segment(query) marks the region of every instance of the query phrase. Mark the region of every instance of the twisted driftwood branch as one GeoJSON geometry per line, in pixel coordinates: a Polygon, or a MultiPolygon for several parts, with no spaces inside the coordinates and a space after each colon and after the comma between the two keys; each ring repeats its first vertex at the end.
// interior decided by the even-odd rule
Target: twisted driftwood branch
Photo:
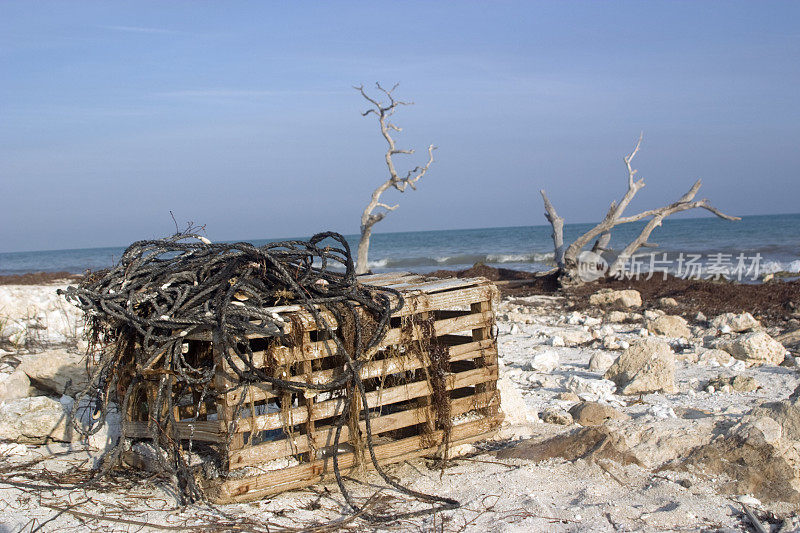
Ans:
{"type": "Polygon", "coordinates": [[[544,202],[545,216],[553,228],[553,235],[556,263],[560,271],[571,279],[575,279],[574,273],[577,271],[579,254],[592,240],[597,239],[592,248],[593,252],[600,253],[606,250],[610,241],[612,229],[616,226],[651,218],[642,230],[638,237],[625,247],[611,266],[608,273],[613,275],[619,272],[630,258],[639,248],[657,246],[647,241],[654,228],[661,225],[663,219],[675,213],[697,208],[702,208],[723,219],[734,221],[741,218],[726,214],[711,205],[707,199],[693,200],[701,185],[701,180],[697,180],[691,188],[678,201],[663,207],[649,210],[627,217],[623,217],[624,212],[634,197],[645,185],[644,179],[634,179],[638,171],[632,167],[632,161],[640,149],[643,137],[641,134],[632,152],[623,158],[627,170],[628,182],[627,190],[619,202],[612,202],[603,220],[594,227],[579,237],[564,250],[563,239],[563,218],[559,217],[544,191],[540,191],[544,202]]]}
{"type": "Polygon", "coordinates": [[[392,122],[391,118],[398,106],[413,105],[413,102],[407,102],[396,99],[393,94],[398,84],[387,90],[376,82],[376,88],[388,99],[388,103],[383,103],[367,94],[363,86],[353,87],[373,106],[361,114],[365,117],[373,113],[378,117],[381,133],[388,145],[385,155],[385,160],[389,173],[389,178],[375,189],[372,193],[369,202],[362,213],[360,230],[361,234],[358,248],[356,274],[363,274],[368,272],[368,251],[373,226],[385,218],[388,213],[395,210],[400,204],[389,205],[380,201],[381,195],[387,190],[392,187],[402,193],[409,187],[416,191],[416,184],[427,172],[434,160],[433,151],[437,148],[433,145],[428,146],[428,160],[424,165],[415,167],[407,171],[404,177],[399,176],[395,167],[393,156],[398,154],[411,155],[416,152],[412,149],[397,149],[395,140],[391,135],[392,131],[400,133],[402,129],[392,122]],[[383,210],[375,212],[379,208],[383,210]]]}

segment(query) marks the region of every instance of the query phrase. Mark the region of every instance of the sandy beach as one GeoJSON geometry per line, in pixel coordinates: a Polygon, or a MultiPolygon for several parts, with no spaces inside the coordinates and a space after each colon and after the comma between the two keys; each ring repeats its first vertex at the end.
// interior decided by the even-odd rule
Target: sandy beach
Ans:
{"type": "MultiPolygon", "coordinates": [[[[800,497],[799,427],[800,409],[793,394],[799,383],[796,367],[798,316],[790,309],[775,313],[776,298],[750,298],[750,309],[727,297],[728,310],[717,299],[695,300],[687,296],[689,288],[673,284],[674,300],[653,289],[620,296],[624,288],[587,285],[573,291],[549,292],[541,280],[514,280],[487,269],[506,293],[495,309],[501,365],[500,390],[505,421],[497,438],[452,450],[457,455],[443,472],[424,459],[406,461],[389,467],[390,474],[412,489],[457,499],[462,508],[374,529],[435,531],[624,531],[751,530],[742,503],[773,531],[793,531],[800,523],[796,512],[800,497]],[[638,379],[653,379],[664,389],[655,393],[634,393],[635,387],[606,379],[612,362],[639,346],[661,346],[670,364],[638,379]],[[735,347],[754,337],[779,351],[772,360],[762,359],[763,345],[750,352],[735,347]]],[[[259,527],[307,527],[347,516],[336,485],[318,485],[247,504],[177,507],[165,480],[132,473],[90,489],[79,486],[115,435],[113,429],[86,444],[61,425],[37,445],[37,435],[21,432],[16,419],[31,415],[19,405],[19,398],[49,398],[40,410],[69,405],[72,386],[63,376],[77,375],[83,348],[80,313],[61,300],[55,291],[67,284],[52,281],[46,284],[0,285],[0,313],[3,317],[0,422],[1,437],[0,520],[5,531],[103,530],[124,531],[163,529],[222,531],[231,520],[259,527]]],[[[780,292],[796,303],[797,282],[777,282],[743,289],[754,293],[780,292]]],[[[377,476],[366,472],[354,485],[357,496],[366,499],[377,476]]],[[[357,529],[367,527],[356,518],[341,527],[357,529]]],[[[721,291],[742,291],[742,287],[726,284],[721,291]]],[[[704,284],[690,290],[708,290],[704,284]]]]}

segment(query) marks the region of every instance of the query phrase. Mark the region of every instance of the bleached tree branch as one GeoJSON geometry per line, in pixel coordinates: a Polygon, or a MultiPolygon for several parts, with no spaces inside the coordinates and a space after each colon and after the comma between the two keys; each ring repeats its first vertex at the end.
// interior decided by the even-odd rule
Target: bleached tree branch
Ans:
{"type": "Polygon", "coordinates": [[[644,134],[641,134],[632,152],[623,158],[627,170],[628,180],[628,187],[626,192],[619,202],[612,202],[606,215],[600,223],[577,239],[567,249],[565,253],[565,263],[571,267],[577,265],[577,258],[585,246],[594,239],[599,237],[592,250],[600,252],[607,248],[611,236],[610,230],[618,224],[618,220],[634,197],[645,185],[644,179],[635,179],[637,172],[630,164],[639,151],[644,134]]]}
{"type": "Polygon", "coordinates": [[[391,187],[402,193],[409,187],[416,191],[416,184],[428,171],[434,160],[433,151],[437,148],[433,145],[428,146],[428,159],[424,165],[417,166],[408,171],[401,177],[395,168],[394,155],[412,155],[416,151],[409,149],[398,149],[391,132],[400,133],[402,129],[389,120],[399,106],[413,105],[413,102],[398,101],[393,94],[398,84],[387,90],[376,82],[376,88],[388,102],[386,103],[369,95],[362,85],[354,88],[371,104],[370,108],[361,113],[363,117],[373,114],[377,116],[381,133],[387,144],[387,149],[384,156],[389,175],[388,179],[379,185],[372,193],[370,199],[361,215],[361,237],[359,243],[356,272],[362,274],[368,272],[368,252],[372,228],[376,223],[381,221],[390,212],[395,210],[399,205],[390,206],[380,201],[381,195],[391,187]],[[374,212],[378,208],[384,209],[384,211],[374,212]]]}
{"type": "Polygon", "coordinates": [[[564,268],[564,255],[563,232],[563,225],[564,219],[558,215],[555,209],[551,203],[544,190],[539,190],[543,199],[545,210],[545,216],[553,228],[552,237],[554,244],[554,259],[557,266],[560,270],[564,268]]]}
{"type": "Polygon", "coordinates": [[[559,263],[559,247],[563,247],[563,237],[557,238],[557,233],[563,233],[563,219],[556,214],[545,193],[541,191],[546,211],[545,216],[554,228],[553,236],[558,268],[569,278],[573,279],[578,266],[578,258],[584,247],[596,238],[592,251],[599,253],[606,249],[610,241],[612,229],[616,226],[651,218],[636,238],[626,246],[608,270],[609,276],[619,272],[631,256],[641,247],[652,247],[657,245],[648,242],[648,238],[654,229],[662,224],[663,219],[675,213],[697,208],[704,209],[723,219],[734,221],[741,218],[726,214],[711,205],[707,199],[693,200],[701,187],[701,180],[697,180],[689,190],[674,203],[660,208],[648,210],[631,216],[623,217],[624,212],[638,191],[645,186],[644,180],[635,178],[637,170],[632,167],[632,161],[640,150],[642,139],[641,134],[632,152],[623,158],[627,172],[627,191],[619,201],[612,202],[603,220],[594,227],[579,237],[567,247],[559,263]]]}

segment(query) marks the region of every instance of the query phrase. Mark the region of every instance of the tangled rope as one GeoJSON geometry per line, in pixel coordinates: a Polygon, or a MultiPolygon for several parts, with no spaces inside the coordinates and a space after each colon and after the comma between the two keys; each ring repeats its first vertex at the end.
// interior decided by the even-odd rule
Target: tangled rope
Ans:
{"type": "MultiPolygon", "coordinates": [[[[88,403],[95,406],[97,419],[91,427],[75,426],[85,436],[101,430],[112,400],[118,403],[123,414],[130,411],[133,391],[143,382],[158,383],[154,397],[149,399],[148,432],[153,442],[167,457],[157,456],[161,464],[177,481],[177,493],[188,503],[206,498],[182,452],[175,414],[175,390],[200,390],[196,410],[209,397],[227,392],[213,388],[218,362],[204,365],[188,361],[184,353],[185,338],[199,331],[212,331],[212,341],[240,382],[233,389],[263,382],[280,391],[299,393],[348,390],[341,413],[336,420],[333,463],[336,480],[349,507],[369,520],[385,522],[458,507],[458,501],[413,491],[397,483],[384,472],[375,455],[370,420],[370,410],[360,372],[370,351],[378,348],[386,333],[390,317],[405,304],[402,295],[394,289],[360,284],[356,277],[349,245],[340,234],[329,232],[317,234],[308,241],[282,241],[258,247],[248,243],[222,244],[209,241],[189,230],[166,239],[134,242],[124,253],[116,267],[90,274],[79,286],[59,291],[87,314],[93,344],[100,346],[97,368],[88,386],[75,401],[74,410],[88,403]],[[327,353],[344,359],[344,371],[327,383],[317,384],[277,377],[255,365],[248,335],[279,336],[287,326],[283,319],[264,308],[283,304],[300,305],[312,315],[319,331],[325,331],[335,344],[335,353],[326,342],[327,353]],[[373,467],[386,483],[398,491],[423,502],[436,504],[433,508],[390,515],[363,513],[344,485],[338,459],[341,430],[348,423],[356,393],[360,399],[367,448],[373,467]],[[338,325],[352,323],[352,338],[344,338],[343,329],[330,326],[322,312],[332,313],[338,325]],[[359,308],[370,314],[375,327],[367,334],[359,308]]],[[[119,464],[125,434],[114,450],[107,454],[101,473],[119,464]]]]}

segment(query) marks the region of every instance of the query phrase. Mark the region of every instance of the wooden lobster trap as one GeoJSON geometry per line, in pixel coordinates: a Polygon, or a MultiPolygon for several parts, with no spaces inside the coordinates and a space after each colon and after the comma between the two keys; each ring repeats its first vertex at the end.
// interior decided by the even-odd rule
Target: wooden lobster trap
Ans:
{"type": "MultiPolygon", "coordinates": [[[[361,277],[361,283],[398,289],[405,298],[405,306],[393,316],[381,347],[360,370],[369,409],[374,452],[381,465],[416,457],[446,453],[447,447],[492,437],[503,418],[499,408],[497,345],[493,333],[494,321],[493,304],[499,293],[493,284],[484,278],[439,280],[405,273],[390,273],[361,277]]],[[[198,363],[216,364],[215,393],[202,398],[196,390],[175,391],[174,406],[178,435],[172,437],[215,461],[217,467],[201,481],[208,495],[219,503],[248,501],[332,478],[335,425],[341,415],[347,391],[297,393],[273,389],[268,383],[240,386],[231,366],[216,349],[209,335],[195,334],[187,337],[186,357],[198,363]]],[[[336,347],[326,331],[318,331],[312,315],[298,305],[269,308],[288,324],[282,336],[250,338],[254,364],[279,378],[310,383],[326,383],[342,372],[342,361],[333,356],[336,347]]],[[[371,464],[363,449],[364,414],[357,398],[350,423],[341,428],[337,462],[342,472],[371,464]]],[[[147,405],[153,401],[143,392],[137,408],[126,414],[125,435],[134,439],[147,437],[147,405]]],[[[326,320],[335,326],[336,320],[326,311],[326,320]]]]}

